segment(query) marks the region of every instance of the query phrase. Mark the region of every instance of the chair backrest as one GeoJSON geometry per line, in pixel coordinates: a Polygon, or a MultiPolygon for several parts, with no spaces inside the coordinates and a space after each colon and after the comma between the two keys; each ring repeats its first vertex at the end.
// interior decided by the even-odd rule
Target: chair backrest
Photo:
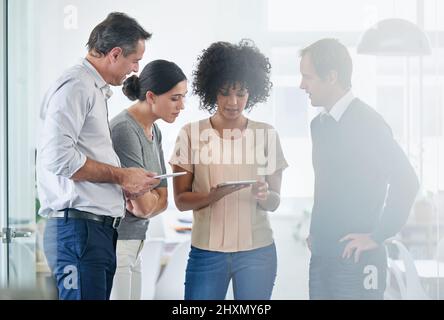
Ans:
{"type": "Polygon", "coordinates": [[[142,287],[141,300],[150,300],[154,299],[155,295],[155,290],[157,281],[159,276],[161,264],[161,259],[163,254],[164,240],[157,238],[150,238],[145,241],[144,246],[141,253],[142,265],[142,287]]]}
{"type": "Polygon", "coordinates": [[[406,300],[421,300],[430,299],[422,287],[414,261],[410,253],[406,247],[399,241],[395,239],[391,239],[387,243],[395,246],[399,252],[399,256],[404,265],[405,269],[405,274],[403,277],[401,271],[394,261],[389,258],[388,265],[390,269],[394,275],[400,290],[401,299],[406,300]]]}
{"type": "Polygon", "coordinates": [[[186,266],[191,244],[191,240],[186,240],[186,241],[179,243],[174,249],[169,259],[156,284],[155,299],[160,300],[184,300],[184,287],[186,266]]]}
{"type": "Polygon", "coordinates": [[[406,287],[405,281],[403,273],[399,267],[394,260],[390,258],[387,253],[387,266],[388,270],[387,275],[387,283],[386,290],[384,293],[384,300],[399,300],[407,296],[406,287]]]}

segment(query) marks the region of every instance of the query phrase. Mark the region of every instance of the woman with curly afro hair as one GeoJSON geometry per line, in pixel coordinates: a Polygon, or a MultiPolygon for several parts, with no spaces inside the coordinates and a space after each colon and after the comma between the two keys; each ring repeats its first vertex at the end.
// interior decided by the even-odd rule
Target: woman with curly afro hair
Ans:
{"type": "Polygon", "coordinates": [[[242,41],[238,44],[215,42],[200,55],[194,75],[193,91],[200,99],[201,108],[209,112],[212,117],[184,126],[179,134],[174,152],[170,162],[174,172],[186,171],[190,174],[174,178],[174,195],[176,205],[180,211],[193,210],[192,245],[186,270],[185,289],[185,300],[205,299],[220,300],[225,298],[231,280],[235,299],[270,299],[276,275],[276,251],[267,212],[276,210],[279,206],[282,172],[287,166],[276,131],[270,125],[249,119],[243,114],[259,103],[266,101],[271,89],[269,60],[249,41],[242,41]]]}

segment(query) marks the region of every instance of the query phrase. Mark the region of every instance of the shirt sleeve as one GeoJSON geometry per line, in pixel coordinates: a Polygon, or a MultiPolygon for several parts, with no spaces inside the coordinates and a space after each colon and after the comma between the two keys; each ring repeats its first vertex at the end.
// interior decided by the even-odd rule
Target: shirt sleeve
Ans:
{"type": "Polygon", "coordinates": [[[278,132],[271,126],[269,124],[265,130],[267,144],[265,145],[267,156],[267,175],[271,175],[275,173],[280,170],[283,170],[289,166],[285,158],[279,136],[278,132]]]}
{"type": "Polygon", "coordinates": [[[389,185],[383,211],[378,224],[372,234],[372,238],[379,243],[399,232],[407,220],[412,206],[419,188],[419,182],[415,172],[407,157],[399,145],[394,139],[390,128],[381,118],[377,123],[377,128],[373,130],[375,137],[374,141],[380,163],[386,173],[389,185]]]}
{"type": "Polygon", "coordinates": [[[59,176],[70,178],[84,165],[87,159],[85,155],[79,151],[77,145],[80,133],[91,108],[91,104],[88,97],[88,89],[84,83],[77,79],[70,79],[57,88],[48,100],[45,114],[43,118],[43,127],[40,148],[40,157],[42,165],[45,169],[59,176]]]}
{"type": "Polygon", "coordinates": [[[112,127],[111,132],[111,137],[113,141],[114,149],[120,160],[123,168],[144,168],[142,146],[136,131],[135,129],[125,122],[121,122],[112,127]]]}
{"type": "Polygon", "coordinates": [[[289,166],[285,158],[281,143],[279,135],[277,131],[273,128],[272,131],[273,129],[276,133],[276,171],[285,169],[286,168],[289,166]]]}
{"type": "Polygon", "coordinates": [[[186,130],[190,127],[185,125],[180,131],[176,140],[175,149],[174,147],[173,153],[169,161],[170,165],[176,165],[180,167],[189,172],[194,173],[194,167],[191,160],[192,156],[191,142],[189,134],[189,130],[186,130]]]}
{"type": "MultiPolygon", "coordinates": [[[[166,174],[166,169],[162,144],[162,134],[160,129],[154,124],[155,131],[157,139],[158,150],[159,154],[159,158],[161,170],[162,171],[158,174],[166,174]]],[[[163,179],[160,183],[156,188],[167,187],[168,187],[168,184],[167,179],[163,179]]]]}

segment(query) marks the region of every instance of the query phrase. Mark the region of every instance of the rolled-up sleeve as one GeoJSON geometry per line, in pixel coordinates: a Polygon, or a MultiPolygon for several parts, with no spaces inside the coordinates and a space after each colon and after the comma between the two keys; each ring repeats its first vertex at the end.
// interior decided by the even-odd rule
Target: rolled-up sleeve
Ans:
{"type": "Polygon", "coordinates": [[[71,178],[79,169],[83,167],[87,159],[85,155],[80,151],[77,145],[79,136],[90,108],[91,104],[88,98],[88,91],[85,85],[80,80],[72,79],[67,81],[57,88],[53,94],[47,99],[43,122],[43,133],[40,151],[40,157],[43,167],[47,170],[56,175],[71,178]]]}

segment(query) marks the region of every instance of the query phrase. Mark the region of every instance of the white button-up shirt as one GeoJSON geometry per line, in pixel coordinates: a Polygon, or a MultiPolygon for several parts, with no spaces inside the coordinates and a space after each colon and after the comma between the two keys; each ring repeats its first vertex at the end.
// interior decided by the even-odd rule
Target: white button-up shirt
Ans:
{"type": "Polygon", "coordinates": [[[39,199],[41,206],[39,214],[46,217],[50,212],[68,208],[72,208],[97,214],[115,217],[123,217],[125,209],[125,203],[122,190],[119,185],[106,183],[95,183],[84,181],[78,182],[70,179],[85,163],[88,158],[120,168],[120,161],[113,148],[109,127],[107,101],[112,94],[109,86],[94,67],[84,58],[79,64],[67,70],[54,84],[45,95],[40,113],[41,125],[41,135],[39,141],[37,155],[37,178],[39,199]]]}
{"type": "Polygon", "coordinates": [[[329,112],[325,107],[321,113],[321,119],[324,114],[327,114],[334,118],[337,122],[339,122],[343,114],[344,114],[348,107],[355,98],[355,97],[350,89],[345,95],[338,100],[330,110],[329,112]]]}

